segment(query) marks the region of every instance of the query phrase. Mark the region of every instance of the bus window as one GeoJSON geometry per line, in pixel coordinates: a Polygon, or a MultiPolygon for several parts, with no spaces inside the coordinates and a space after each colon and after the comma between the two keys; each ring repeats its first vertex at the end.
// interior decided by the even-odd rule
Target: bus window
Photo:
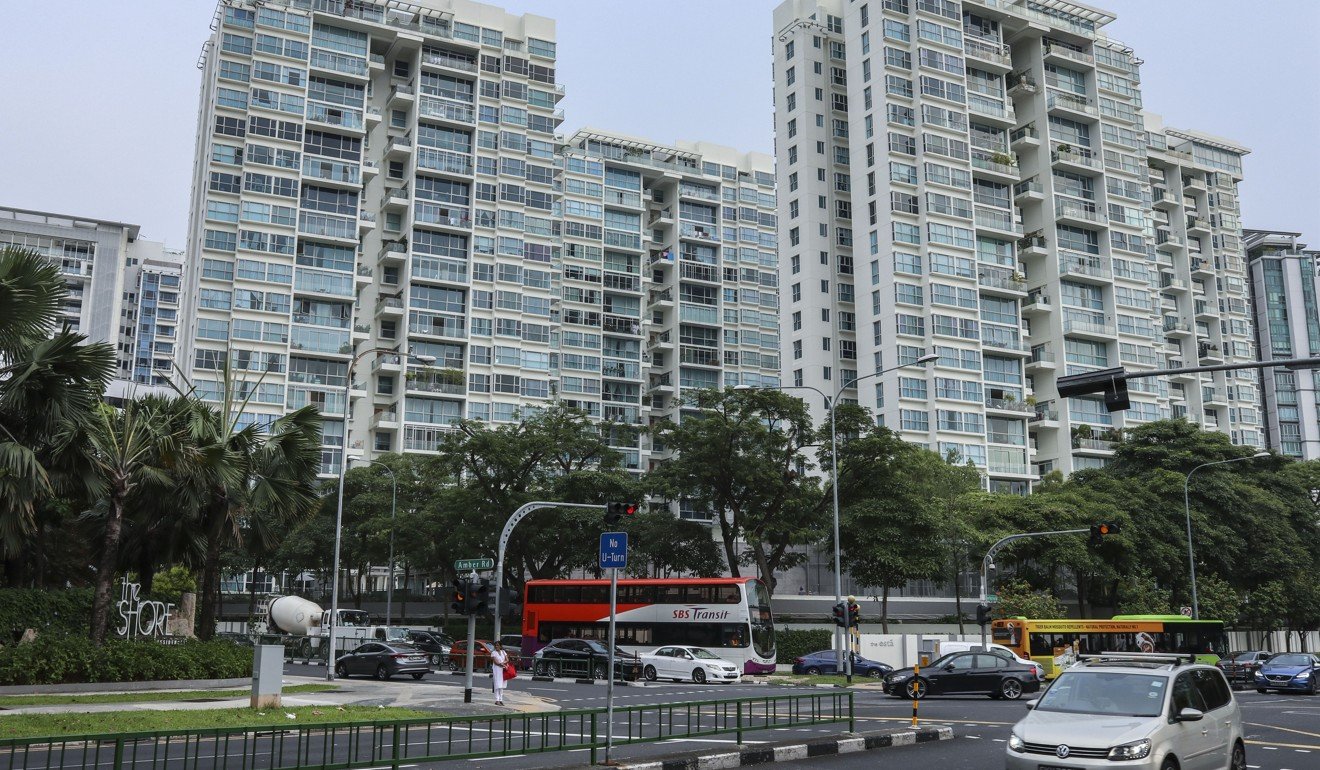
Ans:
{"type": "Polygon", "coordinates": [[[671,584],[656,586],[656,603],[663,604],[680,604],[684,602],[684,598],[683,586],[671,584]]]}
{"type": "Polygon", "coordinates": [[[580,603],[581,591],[581,587],[577,586],[555,586],[553,590],[554,591],[553,600],[554,603],[580,603]]]}
{"type": "Polygon", "coordinates": [[[582,586],[580,602],[591,604],[609,604],[609,590],[608,586],[599,585],[601,586],[582,586]]]}
{"type": "Polygon", "coordinates": [[[631,585],[632,586],[620,586],[618,595],[620,603],[633,604],[646,604],[653,603],[654,599],[654,594],[651,586],[647,586],[631,585]]]}
{"type": "Polygon", "coordinates": [[[712,602],[730,604],[736,604],[741,601],[741,597],[738,586],[734,585],[712,586],[713,593],[712,602]]]}

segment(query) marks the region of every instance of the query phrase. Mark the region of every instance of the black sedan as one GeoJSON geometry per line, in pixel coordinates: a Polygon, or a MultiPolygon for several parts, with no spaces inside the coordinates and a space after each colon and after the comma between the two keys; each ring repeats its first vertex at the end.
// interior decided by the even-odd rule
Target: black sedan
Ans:
{"type": "Polygon", "coordinates": [[[434,631],[411,629],[408,633],[410,643],[428,654],[431,663],[435,665],[442,665],[447,659],[454,641],[447,636],[434,631]]]}
{"type": "Polygon", "coordinates": [[[350,652],[339,657],[335,666],[336,676],[343,678],[356,674],[372,675],[381,680],[387,680],[395,675],[410,674],[415,680],[419,680],[430,671],[429,657],[427,653],[411,645],[379,642],[366,642],[350,652]]]}
{"type": "Polygon", "coordinates": [[[1017,699],[1024,693],[1038,692],[1041,684],[1033,668],[993,654],[964,652],[946,655],[921,668],[918,674],[911,668],[899,669],[884,678],[884,691],[891,696],[920,699],[930,695],[957,694],[985,694],[992,698],[1017,699]]]}
{"type": "MultiPolygon", "coordinates": [[[[793,674],[837,674],[837,650],[821,650],[796,658],[792,668],[793,674]]],[[[854,675],[880,679],[894,670],[892,666],[852,653],[852,671],[854,675]]]]}
{"type": "Polygon", "coordinates": [[[1216,665],[1224,674],[1230,685],[1236,686],[1241,685],[1248,686],[1253,684],[1256,671],[1273,653],[1258,650],[1250,651],[1232,652],[1229,656],[1218,661],[1216,665]]]}
{"type": "MultiPolygon", "coordinates": [[[[552,677],[569,676],[605,680],[609,653],[604,644],[596,640],[576,639],[556,639],[533,655],[533,671],[535,675],[552,677]]],[[[641,674],[641,666],[639,657],[615,648],[615,676],[629,680],[637,680],[641,674]]]]}

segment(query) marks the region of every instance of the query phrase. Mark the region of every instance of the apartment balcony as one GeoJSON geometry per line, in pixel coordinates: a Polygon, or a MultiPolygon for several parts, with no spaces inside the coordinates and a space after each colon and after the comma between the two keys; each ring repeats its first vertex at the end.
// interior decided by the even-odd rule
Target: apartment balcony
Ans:
{"type": "Polygon", "coordinates": [[[1152,188],[1152,203],[1156,209],[1167,210],[1171,210],[1177,208],[1179,203],[1166,189],[1157,186],[1152,188]]]}
{"type": "Polygon", "coordinates": [[[1204,405],[1209,406],[1227,406],[1229,401],[1228,394],[1224,389],[1214,388],[1202,388],[1202,400],[1204,405]]]}
{"type": "Polygon", "coordinates": [[[418,116],[442,122],[456,123],[468,126],[476,121],[476,112],[473,106],[469,104],[453,102],[423,95],[418,106],[418,116]]]}
{"type": "MultiPolygon", "coordinates": [[[[464,396],[467,392],[466,386],[463,381],[456,382],[450,381],[439,375],[420,374],[416,376],[409,376],[405,381],[405,387],[407,391],[435,394],[459,396],[464,396]]],[[[462,377],[460,372],[456,377],[462,377]]]]}
{"type": "Polygon", "coordinates": [[[1095,203],[1076,201],[1069,199],[1056,197],[1055,216],[1058,221],[1067,224],[1094,225],[1103,225],[1107,219],[1098,211],[1095,203]]]}
{"type": "Polygon", "coordinates": [[[672,381],[672,374],[668,372],[661,374],[649,374],[648,389],[650,393],[671,393],[675,392],[675,387],[672,381]]]}
{"type": "Polygon", "coordinates": [[[404,314],[404,305],[402,299],[396,296],[378,297],[376,308],[376,315],[379,317],[402,318],[404,314]]]}
{"type": "Polygon", "coordinates": [[[1156,245],[1157,249],[1165,251],[1171,251],[1185,247],[1183,239],[1178,235],[1162,228],[1156,228],[1156,245]]]}
{"type": "Polygon", "coordinates": [[[1166,336],[1172,338],[1180,338],[1192,336],[1193,332],[1191,325],[1185,321],[1175,317],[1165,317],[1163,323],[1163,329],[1166,336]]]}
{"type": "Polygon", "coordinates": [[[397,159],[408,156],[413,150],[413,142],[408,136],[396,136],[390,138],[385,150],[386,157],[397,159]]]}
{"type": "Polygon", "coordinates": [[[479,70],[477,63],[473,58],[435,49],[431,49],[422,53],[421,62],[424,66],[455,70],[466,73],[475,73],[479,70]]]}
{"type": "Polygon", "coordinates": [[[1117,446],[1117,442],[1108,440],[1090,438],[1086,438],[1074,436],[1072,439],[1072,448],[1082,454],[1105,456],[1112,456],[1117,446]]]}
{"type": "Polygon", "coordinates": [[[369,338],[373,327],[369,324],[363,324],[359,323],[354,325],[352,331],[352,338],[355,342],[368,340],[369,338]]]}
{"type": "Polygon", "coordinates": [[[376,221],[377,217],[376,213],[371,211],[361,210],[358,217],[359,223],[359,234],[364,234],[374,229],[376,225],[376,221]]]}
{"type": "Polygon", "coordinates": [[[1223,355],[1218,344],[1207,342],[1198,342],[1198,357],[1203,364],[1210,363],[1222,363],[1224,359],[1223,355]]]}
{"type": "Polygon", "coordinates": [[[1201,257],[1191,257],[1191,272],[1193,276],[1199,275],[1204,278],[1213,278],[1215,273],[1214,266],[1211,260],[1201,257]]]}
{"type": "Polygon", "coordinates": [[[1211,234],[1209,221],[1203,217],[1195,216],[1189,216],[1186,220],[1186,228],[1189,235],[1199,235],[1203,237],[1209,237],[1211,234]]]}
{"type": "Polygon", "coordinates": [[[1047,97],[1047,109],[1049,113],[1066,117],[1099,118],[1098,109],[1090,98],[1064,92],[1051,90],[1047,97]]]}
{"type": "Polygon", "coordinates": [[[655,250],[651,252],[648,262],[648,266],[655,268],[663,268],[673,266],[675,262],[673,251],[672,249],[664,249],[662,250],[655,250]]]}
{"type": "Polygon", "coordinates": [[[680,363],[687,365],[693,365],[705,367],[722,368],[723,364],[718,350],[709,348],[687,345],[680,345],[680,363]]]}
{"type": "Polygon", "coordinates": [[[1012,68],[1012,60],[1010,50],[1007,45],[990,43],[965,35],[963,41],[965,54],[969,58],[974,59],[986,65],[985,69],[1002,73],[1008,73],[1012,68]]]}
{"type": "Polygon", "coordinates": [[[718,243],[719,239],[718,232],[718,227],[715,225],[697,225],[685,222],[681,224],[679,233],[681,238],[718,243]]]}
{"type": "Polygon", "coordinates": [[[1051,154],[1051,163],[1064,169],[1084,172],[1101,170],[1102,166],[1099,158],[1087,148],[1074,148],[1065,144],[1057,144],[1051,154]]]}
{"type": "Polygon", "coordinates": [[[363,182],[365,182],[379,174],[379,166],[375,161],[369,160],[363,160],[361,164],[361,171],[363,182]]]}
{"type": "Polygon", "coordinates": [[[1203,191],[1207,190],[1206,182],[1203,177],[1183,175],[1182,178],[1182,185],[1185,190],[1203,191]]]}
{"type": "Polygon", "coordinates": [[[694,280],[709,283],[719,283],[721,279],[720,272],[716,267],[699,263],[684,261],[680,267],[680,277],[687,280],[694,280]]]}
{"type": "Polygon", "coordinates": [[[1050,297],[1044,293],[1043,288],[1036,288],[1028,292],[1026,297],[1023,301],[1021,311],[1023,315],[1041,315],[1048,314],[1053,309],[1050,297]]]}
{"type": "Polygon", "coordinates": [[[1032,348],[1030,354],[1025,363],[1025,365],[1028,371],[1041,370],[1054,370],[1056,366],[1055,356],[1051,348],[1047,345],[1039,345],[1032,348]]]}
{"type": "Polygon", "coordinates": [[[987,337],[983,331],[982,338],[982,344],[984,348],[991,349],[996,352],[1005,353],[1026,357],[1030,357],[1031,349],[1029,345],[1021,340],[987,337]]]}
{"type": "Polygon", "coordinates": [[[1045,237],[1041,235],[1029,235],[1018,240],[1018,255],[1023,258],[1044,256],[1048,253],[1045,237]]]}
{"type": "Polygon", "coordinates": [[[1040,202],[1045,199],[1044,190],[1037,176],[1031,178],[1019,183],[1014,186],[1014,202],[1020,206],[1025,203],[1030,202],[1040,202]]]}
{"type": "Polygon", "coordinates": [[[1005,269],[997,269],[983,266],[978,269],[978,284],[990,294],[1000,294],[1020,298],[1026,296],[1026,284],[1021,276],[1005,269]]]}
{"type": "Polygon", "coordinates": [[[673,350],[673,345],[671,332],[667,330],[663,332],[652,332],[648,337],[647,344],[649,349],[662,350],[673,350]]]}
{"type": "Polygon", "coordinates": [[[1040,145],[1041,141],[1041,136],[1034,122],[1012,130],[1009,134],[1010,144],[1013,149],[1020,152],[1022,147],[1036,147],[1040,145]]]}
{"type": "Polygon", "coordinates": [[[1111,324],[1090,322],[1073,319],[1065,319],[1063,325],[1063,332],[1067,335],[1101,341],[1111,341],[1116,335],[1116,327],[1111,324]]]}
{"type": "Polygon", "coordinates": [[[666,288],[662,290],[650,290],[648,293],[648,306],[654,308],[672,308],[674,305],[673,293],[671,288],[666,288]]]}
{"type": "Polygon", "coordinates": [[[974,211],[974,220],[977,228],[983,230],[989,230],[997,234],[1020,238],[1022,234],[1022,226],[1016,223],[1011,212],[986,206],[976,205],[974,211]]]}
{"type": "Polygon", "coordinates": [[[1186,280],[1166,275],[1162,275],[1160,285],[1162,290],[1173,292],[1185,292],[1189,290],[1189,285],[1186,280]]]}
{"type": "Polygon", "coordinates": [[[1018,169],[1014,158],[1010,155],[973,152],[971,158],[972,167],[981,175],[997,177],[1000,182],[1014,183],[1019,180],[1018,175],[1018,169]]]}
{"type": "Polygon", "coordinates": [[[1008,88],[1008,95],[1012,98],[1023,98],[1036,93],[1038,89],[1038,84],[1030,72],[1024,71],[1010,73],[1006,78],[1006,84],[1008,88]]]}
{"type": "Polygon", "coordinates": [[[355,285],[358,289],[371,285],[374,280],[374,273],[371,267],[366,265],[359,265],[356,270],[355,275],[355,285]]]}
{"type": "Polygon", "coordinates": [[[406,208],[410,205],[411,197],[408,189],[405,185],[400,187],[391,187],[386,189],[383,198],[382,205],[386,207],[397,207],[406,208]]]}
{"type": "Polygon", "coordinates": [[[379,124],[383,117],[382,112],[378,107],[366,107],[365,114],[366,121],[369,131],[372,126],[379,124]]]}
{"type": "Polygon", "coordinates": [[[1096,283],[1106,284],[1112,280],[1112,272],[1108,258],[1065,252],[1060,255],[1059,262],[1059,273],[1061,277],[1070,277],[1096,283]]]}
{"type": "Polygon", "coordinates": [[[1034,413],[1035,409],[1034,405],[1012,398],[993,398],[986,396],[984,400],[985,407],[990,410],[1012,413],[1015,415],[1034,413]]]}
{"type": "Polygon", "coordinates": [[[405,241],[395,240],[393,241],[387,241],[382,244],[380,260],[388,260],[407,261],[408,247],[405,241]]]}
{"type": "Polygon", "coordinates": [[[416,100],[416,93],[414,88],[408,84],[398,84],[392,88],[387,101],[392,105],[411,103],[416,100]]]}
{"type": "Polygon", "coordinates": [[[399,429],[399,421],[397,412],[391,411],[380,411],[372,415],[371,424],[372,429],[399,429]]]}
{"type": "Polygon", "coordinates": [[[1005,128],[1011,128],[1016,122],[1016,114],[1010,103],[1006,105],[1002,99],[989,98],[970,92],[967,96],[967,102],[969,113],[981,117],[985,122],[1005,128]]]}
{"type": "Polygon", "coordinates": [[[1043,57],[1048,61],[1052,60],[1064,63],[1079,63],[1094,67],[1094,57],[1091,53],[1080,52],[1059,44],[1052,44],[1047,41],[1042,41],[1042,49],[1043,57]]]}
{"type": "Polygon", "coordinates": [[[623,335],[630,335],[641,336],[641,325],[639,319],[625,316],[605,315],[602,321],[602,329],[607,333],[623,335]]]}
{"type": "Polygon", "coordinates": [[[1055,428],[1059,427],[1059,414],[1052,401],[1036,404],[1034,409],[1034,413],[1028,420],[1029,424],[1036,428],[1055,428]]]}
{"type": "Polygon", "coordinates": [[[1197,320],[1202,321],[1212,322],[1216,320],[1220,314],[1219,309],[1208,301],[1199,299],[1194,301],[1194,312],[1197,320]]]}

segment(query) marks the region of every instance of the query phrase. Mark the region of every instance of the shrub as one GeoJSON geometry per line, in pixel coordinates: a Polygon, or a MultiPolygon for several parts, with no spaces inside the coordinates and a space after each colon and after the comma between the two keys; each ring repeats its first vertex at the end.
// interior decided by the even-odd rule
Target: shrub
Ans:
{"type": "Polygon", "coordinates": [[[778,663],[792,664],[795,658],[813,652],[824,649],[832,649],[833,635],[831,631],[823,629],[799,630],[784,629],[777,632],[776,636],[777,658],[778,663]]]}
{"type": "Polygon", "coordinates": [[[5,643],[17,642],[25,629],[32,628],[43,634],[83,634],[89,631],[92,600],[92,589],[41,590],[37,589],[8,588],[0,590],[0,642],[5,643]]]}
{"type": "Polygon", "coordinates": [[[109,640],[99,649],[84,636],[44,634],[31,643],[0,648],[0,685],[23,685],[83,682],[114,682],[192,679],[219,679],[249,677],[252,672],[252,648],[240,646],[225,640],[202,641],[190,640],[178,645],[166,645],[146,640],[109,640]]]}

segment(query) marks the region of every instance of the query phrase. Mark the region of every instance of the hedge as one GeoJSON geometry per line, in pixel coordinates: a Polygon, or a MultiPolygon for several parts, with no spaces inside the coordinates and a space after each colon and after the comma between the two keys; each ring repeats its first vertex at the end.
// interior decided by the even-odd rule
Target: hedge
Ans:
{"type": "Polygon", "coordinates": [[[108,640],[99,649],[83,636],[42,634],[34,642],[0,648],[0,685],[58,684],[62,683],[146,681],[192,679],[219,679],[251,677],[253,650],[226,640],[199,641],[190,640],[178,645],[166,645],[150,641],[108,640]]]}
{"type": "Polygon", "coordinates": [[[800,630],[784,629],[776,632],[777,662],[784,664],[792,664],[796,658],[815,651],[831,649],[833,644],[832,632],[825,629],[800,630]]]}
{"type": "Polygon", "coordinates": [[[39,589],[7,588],[0,590],[0,643],[17,642],[26,628],[32,628],[43,634],[85,634],[89,632],[93,589],[39,589]]]}

